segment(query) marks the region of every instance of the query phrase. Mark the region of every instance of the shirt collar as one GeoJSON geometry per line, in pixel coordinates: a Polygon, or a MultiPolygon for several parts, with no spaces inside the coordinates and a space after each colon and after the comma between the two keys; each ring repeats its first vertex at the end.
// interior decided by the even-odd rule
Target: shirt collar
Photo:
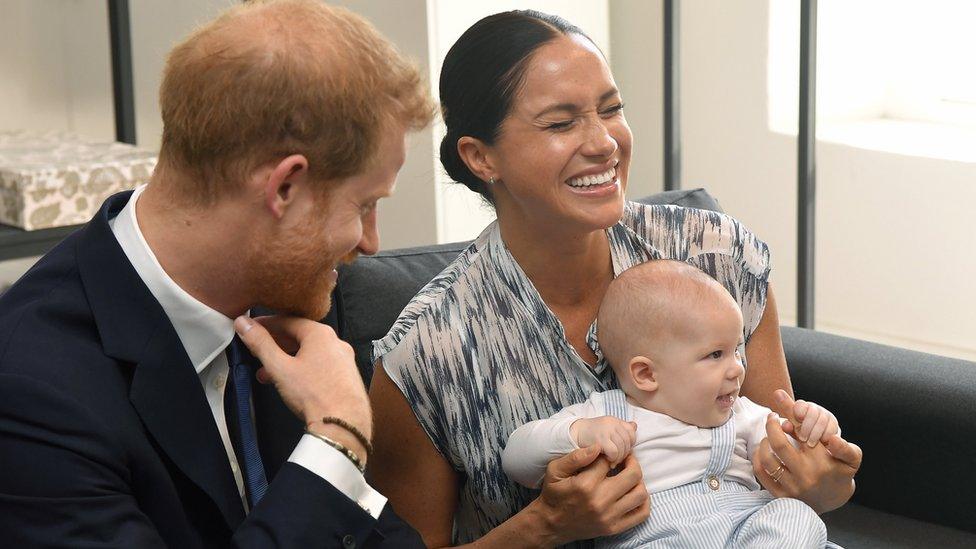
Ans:
{"type": "Polygon", "coordinates": [[[122,249],[139,276],[162,307],[173,326],[198,375],[210,364],[212,360],[228,346],[234,335],[233,320],[196,299],[176,284],[164,270],[146,241],[139,227],[136,215],[136,203],[146,185],[135,189],[127,204],[115,218],[108,221],[122,249]]]}

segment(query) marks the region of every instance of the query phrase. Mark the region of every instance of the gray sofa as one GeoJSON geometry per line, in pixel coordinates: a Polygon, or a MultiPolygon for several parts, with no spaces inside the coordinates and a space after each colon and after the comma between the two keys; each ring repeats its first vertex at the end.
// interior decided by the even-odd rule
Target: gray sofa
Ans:
{"type": "MultiPolygon", "coordinates": [[[[946,547],[976,547],[976,363],[930,355],[797,328],[781,328],[794,389],[797,395],[823,404],[838,416],[846,437],[862,446],[866,458],[856,478],[858,486],[851,504],[823,516],[831,539],[849,548],[946,547]]],[[[355,348],[358,365],[367,384],[372,375],[370,341],[383,337],[409,299],[467,245],[459,243],[389,251],[361,259],[341,269],[333,307],[325,321],[355,348]]],[[[663,193],[641,200],[648,203],[667,203],[717,210],[719,206],[704,190],[698,189],[663,193]]]]}

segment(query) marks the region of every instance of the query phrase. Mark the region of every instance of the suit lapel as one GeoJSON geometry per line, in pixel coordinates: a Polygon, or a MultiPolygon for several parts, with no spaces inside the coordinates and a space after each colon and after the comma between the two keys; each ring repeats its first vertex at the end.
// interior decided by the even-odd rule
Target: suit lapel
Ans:
{"type": "Polygon", "coordinates": [[[151,436],[174,465],[213,500],[230,528],[234,529],[244,519],[244,511],[230,467],[200,381],[172,325],[162,308],[139,278],[112,233],[107,221],[127,203],[130,193],[121,193],[108,199],[93,220],[83,229],[77,241],[77,253],[79,269],[106,354],[122,361],[135,364],[129,398],[151,436]]]}

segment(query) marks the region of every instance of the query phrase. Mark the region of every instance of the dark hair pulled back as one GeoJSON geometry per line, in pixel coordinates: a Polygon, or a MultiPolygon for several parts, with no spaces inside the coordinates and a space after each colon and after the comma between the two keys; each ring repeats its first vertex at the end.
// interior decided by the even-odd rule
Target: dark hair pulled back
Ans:
{"type": "Polygon", "coordinates": [[[471,172],[458,153],[457,142],[463,136],[474,137],[490,145],[497,139],[502,123],[511,110],[513,99],[524,78],[529,59],[538,48],[561,35],[574,34],[589,38],[582,30],[560,17],[532,10],[517,10],[496,14],[483,18],[466,30],[448,52],[442,67],[439,84],[440,101],[447,132],[440,145],[440,161],[451,178],[483,196],[489,203],[494,202],[487,184],[471,172]]]}

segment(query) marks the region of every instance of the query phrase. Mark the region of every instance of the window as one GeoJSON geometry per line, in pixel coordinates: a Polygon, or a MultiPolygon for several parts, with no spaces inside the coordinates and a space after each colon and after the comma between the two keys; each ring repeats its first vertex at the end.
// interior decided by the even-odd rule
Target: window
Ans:
{"type": "MultiPolygon", "coordinates": [[[[859,0],[855,1],[821,0],[818,4],[818,56],[817,81],[818,139],[864,148],[909,155],[969,162],[976,162],[976,71],[971,69],[976,48],[976,34],[971,32],[971,22],[976,19],[976,3],[953,0],[933,0],[923,3],[909,1],[859,0]]],[[[797,121],[797,78],[799,51],[799,2],[770,1],[768,86],[770,128],[781,133],[795,133],[797,121]]]]}

